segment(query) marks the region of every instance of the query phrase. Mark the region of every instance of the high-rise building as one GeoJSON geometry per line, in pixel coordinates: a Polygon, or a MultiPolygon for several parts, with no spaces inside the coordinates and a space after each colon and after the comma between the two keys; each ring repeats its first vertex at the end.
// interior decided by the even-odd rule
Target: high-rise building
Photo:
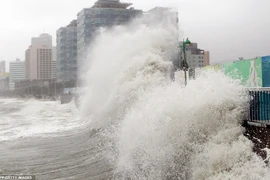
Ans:
{"type": "Polygon", "coordinates": [[[147,21],[148,21],[152,24],[159,24],[163,23],[163,25],[164,25],[168,24],[173,25],[178,29],[178,22],[179,24],[178,16],[178,12],[177,12],[170,8],[162,7],[156,7],[150,10],[143,14],[147,18],[144,18],[144,21],[149,24],[147,21]]]}
{"type": "Polygon", "coordinates": [[[48,34],[42,34],[38,37],[32,38],[32,43],[26,51],[25,54],[25,63],[26,69],[25,67],[26,75],[26,79],[28,79],[32,80],[37,79],[48,80],[53,78],[53,58],[54,58],[53,54],[52,39],[50,35],[48,34]]]}
{"type": "Polygon", "coordinates": [[[0,64],[0,74],[7,72],[6,71],[5,64],[6,66],[5,61],[1,61],[0,64]]]}
{"type": "Polygon", "coordinates": [[[83,66],[87,57],[87,49],[92,42],[95,36],[96,30],[102,27],[111,27],[115,25],[124,24],[128,22],[132,19],[139,15],[142,15],[142,10],[137,10],[131,7],[132,3],[123,3],[118,0],[99,0],[90,8],[85,8],[80,11],[77,15],[77,39],[78,61],[78,65],[79,69],[84,71],[83,66]]]}
{"type": "Polygon", "coordinates": [[[45,45],[49,47],[52,46],[52,36],[46,33],[43,33],[38,36],[40,37],[33,37],[31,40],[31,45],[45,45]]]}
{"type": "Polygon", "coordinates": [[[57,78],[57,59],[56,55],[57,51],[56,53],[56,48],[54,45],[52,48],[52,78],[55,79],[57,78]]]}
{"type": "Polygon", "coordinates": [[[9,90],[9,73],[5,73],[1,75],[0,76],[0,91],[4,91],[9,90]]]}
{"type": "Polygon", "coordinates": [[[53,79],[57,79],[57,61],[54,61],[53,59],[52,64],[52,77],[53,79]]]}
{"type": "Polygon", "coordinates": [[[26,50],[25,54],[26,70],[26,79],[31,79],[29,80],[38,79],[52,79],[52,48],[45,45],[32,45],[26,50]]]}
{"type": "Polygon", "coordinates": [[[57,77],[58,81],[62,81],[64,82],[74,80],[77,78],[77,21],[73,20],[70,24],[65,27],[61,27],[61,28],[57,30],[57,45],[56,50],[57,68],[56,66],[57,72],[57,77]]]}
{"type": "Polygon", "coordinates": [[[16,59],[16,61],[11,61],[9,64],[9,88],[10,90],[14,90],[15,86],[15,82],[23,80],[25,80],[25,62],[23,61],[18,60],[20,59],[16,59]]]}

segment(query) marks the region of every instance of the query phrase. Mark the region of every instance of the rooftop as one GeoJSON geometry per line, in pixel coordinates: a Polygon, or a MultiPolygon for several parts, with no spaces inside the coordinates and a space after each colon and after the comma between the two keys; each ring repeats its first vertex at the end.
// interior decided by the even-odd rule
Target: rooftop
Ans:
{"type": "Polygon", "coordinates": [[[172,8],[162,7],[156,7],[151,9],[147,12],[155,12],[160,11],[158,12],[170,11],[171,9],[172,8]]]}
{"type": "Polygon", "coordinates": [[[123,3],[119,1],[121,0],[100,0],[96,1],[94,5],[93,4],[92,8],[116,8],[125,9],[132,5],[132,3],[123,3]]]}
{"type": "Polygon", "coordinates": [[[65,26],[68,27],[77,27],[77,20],[72,20],[69,25],[65,26]]]}

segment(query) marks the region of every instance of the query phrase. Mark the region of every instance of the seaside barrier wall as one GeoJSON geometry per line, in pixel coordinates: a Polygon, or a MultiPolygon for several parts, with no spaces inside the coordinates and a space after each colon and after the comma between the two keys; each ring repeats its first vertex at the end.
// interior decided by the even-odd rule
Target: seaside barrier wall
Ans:
{"type": "Polygon", "coordinates": [[[270,87],[270,56],[266,56],[262,57],[261,62],[262,60],[262,86],[265,87],[270,87]]]}
{"type": "Polygon", "coordinates": [[[222,68],[225,74],[234,79],[238,79],[247,87],[262,87],[262,59],[261,57],[259,58],[243,60],[240,60],[232,62],[222,64],[222,68]]]}
{"type": "Polygon", "coordinates": [[[222,69],[225,74],[234,79],[240,79],[243,84],[247,87],[270,87],[270,56],[264,56],[262,57],[254,58],[252,59],[240,60],[232,62],[225,63],[221,65],[220,64],[220,69],[222,69]]]}

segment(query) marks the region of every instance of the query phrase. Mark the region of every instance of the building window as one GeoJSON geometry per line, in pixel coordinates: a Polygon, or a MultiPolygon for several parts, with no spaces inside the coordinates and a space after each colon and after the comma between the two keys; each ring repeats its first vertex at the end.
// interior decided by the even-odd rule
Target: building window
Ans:
{"type": "Polygon", "coordinates": [[[95,14],[100,14],[100,9],[95,9],[95,14]]]}

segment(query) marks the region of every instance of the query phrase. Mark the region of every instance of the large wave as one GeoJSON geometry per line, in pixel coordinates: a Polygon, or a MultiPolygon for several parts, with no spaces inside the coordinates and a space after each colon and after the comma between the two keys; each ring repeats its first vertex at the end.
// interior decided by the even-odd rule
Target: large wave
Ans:
{"type": "Polygon", "coordinates": [[[89,70],[86,76],[87,81],[86,91],[82,98],[81,115],[92,120],[91,129],[101,129],[105,142],[106,154],[113,169],[114,179],[246,179],[267,179],[270,175],[269,171],[262,159],[252,152],[252,143],[242,135],[244,130],[240,125],[243,118],[247,102],[247,95],[239,83],[228,78],[221,72],[208,71],[202,73],[196,80],[190,81],[185,88],[181,88],[179,82],[172,82],[170,78],[172,59],[177,51],[178,33],[177,29],[173,24],[163,21],[147,22],[139,19],[127,26],[121,26],[108,30],[102,30],[89,53],[89,70]]]}

